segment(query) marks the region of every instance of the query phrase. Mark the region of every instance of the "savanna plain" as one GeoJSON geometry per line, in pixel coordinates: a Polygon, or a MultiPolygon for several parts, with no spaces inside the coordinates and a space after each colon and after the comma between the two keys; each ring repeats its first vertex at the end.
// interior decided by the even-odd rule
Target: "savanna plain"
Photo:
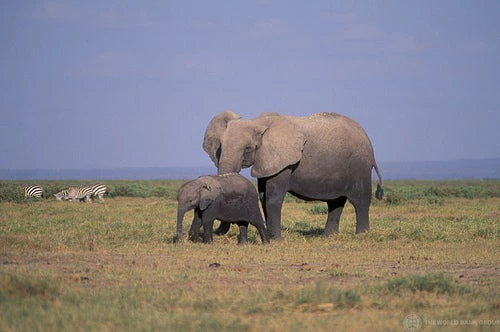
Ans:
{"type": "MultiPolygon", "coordinates": [[[[347,204],[342,215],[340,233],[327,238],[321,236],[326,219],[326,203],[306,202],[287,196],[282,211],[283,241],[262,245],[255,229],[249,226],[249,245],[237,246],[238,228],[233,225],[227,235],[214,238],[212,245],[187,241],[174,245],[177,190],[183,181],[103,181],[111,190],[104,203],[97,201],[92,204],[55,201],[50,196],[62,188],[79,183],[68,181],[40,181],[48,197],[39,200],[24,199],[20,181],[0,181],[0,331],[329,331],[361,331],[499,330],[500,323],[500,181],[386,181],[384,201],[373,200],[371,208],[371,232],[355,235],[355,216],[353,207],[347,204]]],[[[188,230],[192,217],[189,213],[184,222],[184,234],[188,230]]]]}

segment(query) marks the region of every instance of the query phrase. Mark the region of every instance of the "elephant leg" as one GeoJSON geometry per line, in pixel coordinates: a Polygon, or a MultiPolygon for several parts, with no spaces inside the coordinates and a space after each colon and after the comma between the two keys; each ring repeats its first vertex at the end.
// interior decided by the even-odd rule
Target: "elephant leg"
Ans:
{"type": "Polygon", "coordinates": [[[265,228],[263,223],[259,223],[254,226],[256,227],[261,238],[263,244],[268,244],[269,242],[269,240],[266,229],[265,228]]]}
{"type": "Polygon", "coordinates": [[[197,242],[199,238],[199,231],[201,227],[201,217],[197,214],[200,214],[196,211],[195,210],[193,220],[188,234],[188,238],[190,241],[197,242]]]}
{"type": "Polygon", "coordinates": [[[239,245],[248,243],[247,242],[247,238],[248,222],[238,222],[239,230],[238,243],[239,245]]]}
{"type": "Polygon", "coordinates": [[[203,237],[204,243],[212,243],[213,239],[213,230],[214,218],[209,218],[203,217],[203,221],[204,235],[203,237]]]}
{"type": "Polygon", "coordinates": [[[344,207],[348,197],[343,196],[336,199],[327,201],[328,207],[328,215],[323,236],[329,236],[334,233],[338,233],[339,229],[339,224],[341,215],[344,207]]]}
{"type": "Polygon", "coordinates": [[[367,176],[365,179],[360,179],[356,186],[358,188],[358,192],[352,193],[348,197],[349,201],[353,204],[356,214],[356,234],[366,232],[370,230],[369,221],[369,209],[372,195],[371,178],[367,176]]]}
{"type": "Polygon", "coordinates": [[[221,221],[220,225],[219,226],[214,232],[215,234],[221,236],[219,235],[224,235],[229,231],[230,227],[231,224],[227,222],[221,221]]]}
{"type": "Polygon", "coordinates": [[[265,192],[267,179],[265,178],[259,178],[257,182],[258,188],[259,197],[262,207],[264,214],[264,218],[265,220],[269,219],[267,217],[266,198],[266,194],[265,192]]]}
{"type": "Polygon", "coordinates": [[[367,204],[360,204],[362,203],[354,205],[356,214],[356,234],[366,232],[370,230],[369,221],[369,203],[367,204]]]}
{"type": "Polygon", "coordinates": [[[264,221],[260,212],[259,210],[256,215],[252,218],[250,224],[256,227],[257,230],[261,238],[263,244],[269,243],[269,240],[267,232],[265,226],[264,221]]]}
{"type": "Polygon", "coordinates": [[[270,238],[274,240],[281,240],[281,210],[285,196],[288,190],[291,171],[290,169],[286,169],[273,177],[266,179],[264,195],[265,204],[263,204],[267,223],[267,228],[270,238]]]}

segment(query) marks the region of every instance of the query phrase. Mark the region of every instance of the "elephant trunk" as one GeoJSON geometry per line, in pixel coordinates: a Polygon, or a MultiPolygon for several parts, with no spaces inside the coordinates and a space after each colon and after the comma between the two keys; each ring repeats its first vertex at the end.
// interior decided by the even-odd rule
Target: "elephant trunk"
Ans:
{"type": "Polygon", "coordinates": [[[178,206],[177,217],[176,236],[174,239],[174,242],[178,243],[183,241],[183,235],[182,231],[183,227],[183,222],[184,214],[186,213],[186,209],[180,206],[178,206]]]}
{"type": "MultiPolygon", "coordinates": [[[[228,153],[224,151],[221,153],[221,157],[219,161],[218,168],[218,175],[220,175],[232,173],[238,173],[241,171],[242,167],[242,161],[237,158],[228,158],[229,153],[228,153]]],[[[238,153],[234,153],[232,154],[236,154],[238,153]]],[[[241,156],[238,157],[241,158],[241,156]]]]}
{"type": "Polygon", "coordinates": [[[218,170],[218,175],[222,175],[232,173],[239,173],[240,170],[235,170],[234,168],[222,167],[220,166],[218,170]]]}

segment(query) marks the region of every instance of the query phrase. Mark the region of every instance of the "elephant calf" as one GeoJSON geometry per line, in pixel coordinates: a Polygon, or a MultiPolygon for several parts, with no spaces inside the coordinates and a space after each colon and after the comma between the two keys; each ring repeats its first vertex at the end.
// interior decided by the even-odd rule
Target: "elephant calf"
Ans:
{"type": "Polygon", "coordinates": [[[264,244],[269,242],[263,219],[259,207],[259,201],[257,192],[253,184],[247,179],[236,173],[221,175],[213,175],[203,176],[186,183],[179,189],[177,197],[178,202],[176,242],[181,241],[183,237],[182,230],[183,217],[186,212],[194,209],[194,217],[189,233],[189,239],[196,242],[200,228],[203,224],[203,238],[206,243],[212,242],[214,220],[218,219],[224,222],[238,224],[240,232],[237,243],[242,244],[247,242],[247,232],[248,224],[254,225],[257,229],[264,244]]]}

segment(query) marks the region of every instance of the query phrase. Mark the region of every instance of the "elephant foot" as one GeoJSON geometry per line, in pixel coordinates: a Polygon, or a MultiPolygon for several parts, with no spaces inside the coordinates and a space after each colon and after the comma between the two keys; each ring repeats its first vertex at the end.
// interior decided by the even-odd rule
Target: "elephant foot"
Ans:
{"type": "Polygon", "coordinates": [[[189,234],[188,236],[188,240],[192,242],[202,242],[204,240],[201,234],[189,234]]]}
{"type": "Polygon", "coordinates": [[[356,230],[356,234],[361,234],[367,232],[369,232],[370,229],[368,225],[368,227],[359,228],[359,230],[357,226],[356,230]]]}
{"type": "Polygon", "coordinates": [[[282,239],[281,235],[274,235],[276,236],[271,235],[269,236],[270,240],[278,242],[282,241],[282,239]]]}
{"type": "Polygon", "coordinates": [[[268,236],[264,233],[259,234],[261,235],[261,238],[262,244],[269,244],[270,242],[268,236]]]}
{"type": "Polygon", "coordinates": [[[370,230],[369,213],[369,203],[365,204],[363,204],[355,205],[356,217],[356,234],[367,232],[370,230]]]}
{"type": "Polygon", "coordinates": [[[339,231],[327,231],[325,230],[322,235],[322,237],[326,238],[331,237],[339,233],[337,232],[339,231]]]}

